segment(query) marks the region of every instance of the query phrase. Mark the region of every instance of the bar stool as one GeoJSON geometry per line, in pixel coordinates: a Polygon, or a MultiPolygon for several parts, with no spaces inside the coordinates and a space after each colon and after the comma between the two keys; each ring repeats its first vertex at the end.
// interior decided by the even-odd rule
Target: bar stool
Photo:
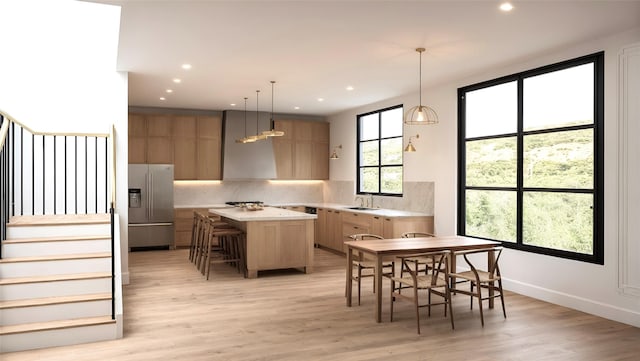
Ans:
{"type": "Polygon", "coordinates": [[[201,241],[204,236],[204,223],[205,219],[204,219],[203,215],[196,211],[194,211],[191,241],[190,245],[189,258],[190,261],[195,264],[199,255],[199,248],[201,241]]]}
{"type": "Polygon", "coordinates": [[[230,227],[224,228],[215,228],[216,222],[209,219],[206,234],[206,243],[201,254],[204,262],[198,266],[202,274],[205,275],[207,280],[209,279],[211,263],[222,263],[235,264],[237,270],[245,275],[244,246],[244,232],[238,229],[230,227]]]}

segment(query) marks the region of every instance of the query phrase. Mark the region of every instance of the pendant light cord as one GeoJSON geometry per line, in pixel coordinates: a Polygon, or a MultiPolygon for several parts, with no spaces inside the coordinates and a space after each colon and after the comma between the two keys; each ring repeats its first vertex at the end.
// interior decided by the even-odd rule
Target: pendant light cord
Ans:
{"type": "Polygon", "coordinates": [[[258,111],[259,107],[258,102],[259,94],[260,90],[256,90],[256,135],[258,135],[258,131],[259,127],[258,125],[259,121],[259,113],[258,111]]]}

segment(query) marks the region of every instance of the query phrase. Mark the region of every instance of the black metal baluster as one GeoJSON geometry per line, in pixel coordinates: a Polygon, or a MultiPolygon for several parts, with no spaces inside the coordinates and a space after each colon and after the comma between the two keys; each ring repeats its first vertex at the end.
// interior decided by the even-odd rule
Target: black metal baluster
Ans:
{"type": "Polygon", "coordinates": [[[53,215],[57,214],[57,164],[56,139],[57,139],[55,135],[53,137],[53,158],[54,156],[53,163],[53,215]]]}
{"type": "Polygon", "coordinates": [[[75,143],[75,159],[74,163],[75,167],[74,181],[75,191],[75,208],[74,213],[77,214],[78,202],[78,167],[77,169],[78,163],[78,159],[77,140],[77,136],[74,137],[75,143]]]}
{"type": "Polygon", "coordinates": [[[109,189],[108,178],[109,180],[108,173],[109,169],[108,154],[108,137],[105,137],[105,189],[105,212],[106,214],[109,202],[109,196],[108,198],[109,189]]]}
{"type": "Polygon", "coordinates": [[[95,187],[94,185],[95,193],[95,209],[97,214],[98,212],[98,137],[94,137],[95,140],[94,143],[95,150],[94,151],[95,157],[94,155],[95,161],[96,174],[95,181],[95,187]]]}
{"type": "Polygon", "coordinates": [[[20,215],[24,215],[24,130],[21,126],[20,131],[20,135],[21,139],[20,143],[21,147],[20,158],[20,172],[21,176],[20,178],[21,182],[20,191],[20,215]]]}
{"type": "Polygon", "coordinates": [[[85,214],[88,214],[88,162],[88,137],[86,136],[84,137],[85,141],[85,155],[84,160],[85,158],[85,168],[84,166],[85,174],[85,182],[84,186],[85,192],[85,214]]]}
{"type": "Polygon", "coordinates": [[[31,214],[35,216],[35,155],[34,157],[35,151],[35,136],[36,135],[32,134],[32,150],[31,154],[32,172],[32,182],[31,180],[32,186],[32,209],[31,214]]]}
{"type": "Polygon", "coordinates": [[[67,171],[68,173],[67,164],[67,136],[64,136],[64,214],[67,214],[68,210],[67,209],[67,199],[68,201],[67,188],[68,185],[67,180],[67,171]]]}
{"type": "Polygon", "coordinates": [[[45,210],[46,209],[45,204],[46,199],[45,192],[46,177],[45,170],[45,137],[43,134],[42,139],[42,215],[46,215],[45,210]]]}

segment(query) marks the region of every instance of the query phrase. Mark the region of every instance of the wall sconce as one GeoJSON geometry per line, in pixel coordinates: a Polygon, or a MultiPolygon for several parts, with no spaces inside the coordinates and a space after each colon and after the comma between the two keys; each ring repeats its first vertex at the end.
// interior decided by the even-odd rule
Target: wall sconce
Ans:
{"type": "Polygon", "coordinates": [[[332,152],[330,156],[330,159],[339,159],[339,157],[337,153],[337,149],[342,149],[342,145],[341,144],[339,145],[334,147],[332,152]]]}
{"type": "Polygon", "coordinates": [[[409,141],[407,145],[404,149],[405,152],[415,152],[416,150],[412,143],[412,138],[420,139],[419,138],[419,134],[414,135],[416,136],[411,136],[409,137],[409,141]]]}

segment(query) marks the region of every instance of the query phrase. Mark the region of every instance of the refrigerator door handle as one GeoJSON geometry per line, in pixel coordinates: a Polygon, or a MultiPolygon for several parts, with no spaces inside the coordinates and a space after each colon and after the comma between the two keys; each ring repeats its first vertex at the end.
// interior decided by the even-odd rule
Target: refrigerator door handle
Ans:
{"type": "Polygon", "coordinates": [[[153,210],[153,205],[154,207],[153,200],[155,193],[153,187],[153,175],[150,171],[149,176],[149,193],[148,191],[149,197],[149,219],[151,219],[154,217],[153,210]]]}

